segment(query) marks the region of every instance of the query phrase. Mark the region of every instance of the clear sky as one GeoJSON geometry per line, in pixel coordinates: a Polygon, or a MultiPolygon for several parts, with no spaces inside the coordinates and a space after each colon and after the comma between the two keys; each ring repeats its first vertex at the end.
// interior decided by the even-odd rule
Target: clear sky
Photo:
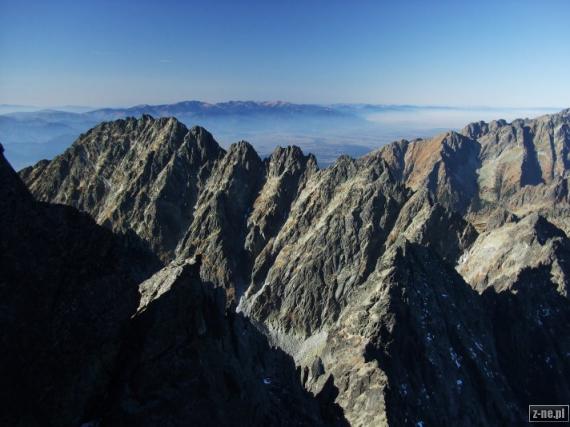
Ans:
{"type": "Polygon", "coordinates": [[[267,0],[263,1],[83,0],[0,0],[0,103],[43,105],[69,105],[109,106],[174,102],[191,98],[214,102],[233,99],[278,100],[313,103],[355,102],[506,107],[570,107],[570,0],[468,1],[359,1],[267,0]]]}

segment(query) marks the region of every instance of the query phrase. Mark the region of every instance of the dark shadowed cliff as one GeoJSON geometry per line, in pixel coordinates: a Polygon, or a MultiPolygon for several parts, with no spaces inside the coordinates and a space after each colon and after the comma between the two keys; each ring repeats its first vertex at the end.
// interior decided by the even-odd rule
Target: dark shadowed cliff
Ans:
{"type": "Polygon", "coordinates": [[[314,395],[304,389],[292,358],[281,350],[270,347],[266,338],[241,315],[226,310],[226,292],[200,280],[201,257],[173,263],[163,268],[158,258],[149,251],[136,235],[118,235],[98,225],[87,215],[71,207],[35,201],[0,152],[0,340],[3,350],[0,356],[0,397],[3,402],[0,417],[1,425],[28,426],[126,425],[222,425],[345,425],[345,420],[335,402],[318,394],[314,395]]]}
{"type": "Polygon", "coordinates": [[[525,421],[529,403],[567,403],[570,399],[570,305],[568,301],[569,226],[568,171],[570,111],[526,120],[473,123],[460,132],[448,132],[427,140],[398,141],[357,160],[342,156],[329,168],[319,170],[313,157],[294,147],[280,148],[263,160],[247,142],[240,142],[223,151],[203,128],[187,129],[174,119],[146,117],[103,123],[82,136],[62,155],[19,172],[37,200],[69,204],[91,215],[101,225],[145,244],[168,266],[137,287],[140,299],[130,322],[128,344],[117,350],[117,371],[108,394],[94,413],[107,415],[106,422],[174,425],[186,415],[212,404],[211,418],[200,418],[205,425],[224,424],[224,414],[247,415],[257,425],[287,422],[363,425],[516,425],[525,421]],[[269,396],[259,384],[259,376],[276,377],[276,366],[281,374],[269,396]],[[250,395],[252,408],[240,408],[236,401],[250,395]],[[290,408],[289,419],[278,411],[283,404],[290,408]],[[176,399],[179,393],[190,397],[185,404],[176,399]]]}

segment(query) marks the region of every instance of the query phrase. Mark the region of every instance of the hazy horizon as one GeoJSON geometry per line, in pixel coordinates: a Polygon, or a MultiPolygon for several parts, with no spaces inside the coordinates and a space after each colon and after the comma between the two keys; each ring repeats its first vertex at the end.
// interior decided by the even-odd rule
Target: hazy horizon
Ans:
{"type": "Polygon", "coordinates": [[[150,106],[173,105],[189,102],[198,102],[212,105],[236,102],[251,102],[263,104],[281,103],[285,104],[302,105],[328,106],[333,107],[345,105],[350,106],[360,106],[391,107],[405,107],[421,109],[426,109],[460,111],[501,112],[501,111],[514,112],[520,111],[523,112],[559,111],[570,107],[570,102],[566,105],[535,105],[518,107],[508,106],[476,105],[446,105],[424,104],[397,104],[375,103],[344,102],[330,103],[320,103],[316,102],[296,103],[291,101],[280,99],[231,99],[216,101],[209,101],[201,99],[181,99],[170,102],[160,103],[143,102],[132,104],[88,105],[76,105],[38,104],[30,105],[0,102],[0,115],[15,112],[31,112],[45,110],[53,110],[75,112],[89,112],[101,109],[126,109],[145,106],[150,106]]]}
{"type": "MultiPolygon", "coordinates": [[[[566,24],[570,3],[560,0],[549,1],[547,5],[528,0],[495,2],[488,0],[472,3],[443,0],[435,2],[412,0],[407,2],[361,1],[357,5],[339,1],[274,2],[221,0],[210,2],[167,0],[160,1],[92,0],[81,1],[0,0],[0,139],[11,162],[18,168],[61,153],[82,133],[102,121],[125,117],[125,112],[89,114],[93,109],[167,105],[192,100],[214,104],[232,101],[276,102],[329,107],[336,111],[330,118],[304,110],[262,116],[256,111],[232,111],[222,114],[164,109],[155,113],[174,115],[187,125],[203,125],[225,146],[242,139],[248,140],[264,155],[278,145],[297,144],[327,164],[342,154],[357,156],[400,138],[428,137],[445,130],[455,130],[478,120],[529,118],[569,108],[570,88],[566,81],[570,62],[570,26],[566,24]],[[64,111],[40,114],[45,108],[64,111]]],[[[150,110],[142,108],[131,116],[150,110]]]]}
{"type": "Polygon", "coordinates": [[[560,108],[511,109],[482,107],[476,108],[441,106],[382,106],[351,104],[319,107],[312,103],[308,109],[293,103],[292,107],[271,105],[252,109],[247,106],[220,106],[213,110],[192,106],[177,108],[175,103],[157,106],[147,105],[128,108],[108,109],[92,112],[86,107],[72,107],[65,112],[28,108],[26,112],[12,106],[13,113],[8,113],[10,106],[0,106],[0,141],[4,144],[7,157],[16,169],[31,165],[44,158],[50,159],[61,153],[81,134],[101,122],[131,116],[138,117],[142,114],[150,114],[156,117],[175,116],[188,127],[199,125],[210,131],[224,148],[240,140],[246,140],[252,144],[261,156],[267,156],[278,146],[297,145],[305,152],[315,154],[321,166],[327,166],[342,154],[358,157],[395,140],[404,139],[427,138],[448,130],[459,130],[471,122],[504,119],[508,121],[519,118],[533,118],[544,114],[559,112],[560,108]]]}

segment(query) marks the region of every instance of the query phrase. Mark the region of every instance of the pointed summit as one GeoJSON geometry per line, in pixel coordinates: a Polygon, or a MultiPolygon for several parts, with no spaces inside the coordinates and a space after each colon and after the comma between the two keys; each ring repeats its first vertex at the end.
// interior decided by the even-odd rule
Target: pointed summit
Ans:
{"type": "Polygon", "coordinates": [[[190,131],[175,118],[163,118],[155,119],[148,114],[138,119],[131,118],[103,123],[80,137],[70,148],[50,162],[41,162],[21,173],[35,197],[40,200],[69,204],[92,215],[97,222],[122,233],[133,232],[146,241],[155,252],[165,261],[171,259],[176,246],[192,220],[194,205],[213,165],[224,152],[208,132],[201,128],[195,128],[190,131]]]}

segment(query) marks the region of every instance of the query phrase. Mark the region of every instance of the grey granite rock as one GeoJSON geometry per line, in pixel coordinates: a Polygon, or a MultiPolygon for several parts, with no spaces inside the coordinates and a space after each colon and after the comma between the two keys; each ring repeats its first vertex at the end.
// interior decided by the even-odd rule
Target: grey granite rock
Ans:
{"type": "Polygon", "coordinates": [[[98,225],[87,215],[71,207],[36,202],[0,153],[0,377],[0,424],[14,426],[136,425],[141,426],[302,426],[347,425],[341,409],[327,394],[307,392],[303,387],[293,359],[281,350],[270,347],[266,338],[244,316],[226,310],[226,292],[200,279],[201,256],[174,262],[149,276],[161,267],[160,261],[146,249],[135,235],[117,235],[98,225]]]}
{"type": "Polygon", "coordinates": [[[190,130],[173,118],[154,119],[147,114],[137,120],[132,118],[103,123],[84,134],[65,152],[48,163],[44,161],[21,171],[20,175],[38,200],[68,204],[88,213],[99,223],[119,232],[133,231],[142,239],[148,242],[152,249],[165,261],[172,259],[176,246],[193,220],[193,208],[216,161],[223,155],[223,151],[205,129],[197,127],[190,130]]]}
{"type": "MultiPolygon", "coordinates": [[[[137,350],[122,353],[133,365],[125,368],[108,408],[112,420],[171,419],[162,412],[163,396],[185,415],[190,408],[176,399],[176,387],[195,393],[186,380],[203,371],[202,384],[214,384],[220,389],[204,396],[203,407],[222,400],[233,415],[235,392],[251,394],[260,407],[249,412],[257,424],[281,396],[260,398],[247,381],[261,372],[243,362],[243,355],[258,348],[284,370],[296,407],[297,420],[358,425],[513,425],[523,423],[528,403],[569,402],[570,386],[568,278],[570,214],[568,192],[570,111],[559,114],[524,120],[473,123],[460,132],[448,132],[430,139],[394,142],[356,161],[343,155],[330,167],[319,171],[314,160],[294,147],[277,149],[268,159],[262,159],[243,141],[223,152],[203,130],[187,131],[173,119],[133,119],[104,124],[84,136],[59,158],[19,172],[36,197],[76,205],[116,231],[131,229],[165,260],[175,260],[142,287],[143,302],[132,321],[137,350]],[[209,360],[194,369],[200,354],[179,355],[171,351],[183,325],[209,360]],[[96,165],[106,161],[117,180],[98,199],[96,165]],[[221,325],[217,336],[200,335],[200,330],[211,330],[200,304],[189,303],[187,297],[203,301],[221,325]],[[164,213],[154,190],[165,188],[173,201],[164,213]],[[289,375],[291,362],[298,366],[297,380],[315,397],[301,393],[289,375]],[[233,343],[234,330],[227,322],[249,330],[243,340],[233,343]],[[200,272],[182,266],[195,256],[201,256],[200,272]],[[232,379],[224,385],[214,370],[223,365],[232,379]],[[224,362],[213,348],[232,349],[224,362]],[[146,357],[156,351],[165,356],[162,362],[146,357]],[[141,395],[134,396],[131,384],[141,384],[141,395]],[[129,197],[122,198],[122,183],[129,184],[129,197]],[[265,346],[279,347],[277,360],[265,346]],[[161,398],[154,402],[152,390],[159,390],[161,398]],[[131,156],[137,161],[110,161],[131,156]],[[125,154],[114,156],[100,154],[117,151],[125,154]],[[243,372],[235,373],[238,362],[243,364],[243,372]],[[189,280],[183,272],[187,268],[193,271],[189,280]],[[166,366],[174,366],[172,373],[164,373],[166,366]]],[[[181,353],[193,347],[181,337],[181,353]]],[[[222,420],[218,407],[214,407],[211,419],[222,420]]]]}

